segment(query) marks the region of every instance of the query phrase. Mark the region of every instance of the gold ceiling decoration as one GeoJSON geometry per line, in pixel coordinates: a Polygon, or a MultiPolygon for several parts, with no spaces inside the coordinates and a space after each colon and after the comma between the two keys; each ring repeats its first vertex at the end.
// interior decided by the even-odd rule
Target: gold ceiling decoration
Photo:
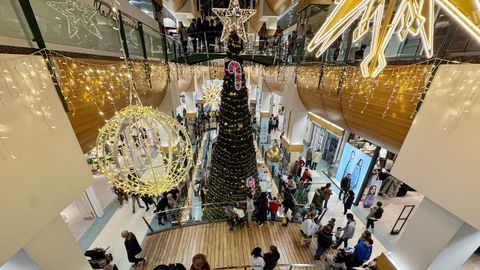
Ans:
{"type": "Polygon", "coordinates": [[[185,178],[192,163],[192,147],[188,133],[176,120],[162,112],[144,106],[130,105],[117,113],[100,129],[96,147],[96,154],[100,171],[117,187],[129,192],[141,195],[150,195],[155,196],[178,186],[185,178]]]}
{"type": "MultiPolygon", "coordinates": [[[[336,7],[308,45],[308,52],[317,51],[316,56],[318,57],[325,52],[328,48],[343,32],[351,27],[356,20],[360,19],[359,23],[353,34],[353,41],[357,41],[367,33],[371,31],[370,52],[364,58],[360,66],[363,77],[377,77],[386,66],[385,49],[395,32],[401,40],[405,40],[409,33],[413,35],[420,35],[426,56],[430,58],[433,54],[434,12],[434,0],[392,0],[388,1],[384,0],[339,0],[336,7]]],[[[480,21],[478,0],[436,0],[435,2],[452,17],[470,34],[478,41],[480,37],[480,21]]]]}

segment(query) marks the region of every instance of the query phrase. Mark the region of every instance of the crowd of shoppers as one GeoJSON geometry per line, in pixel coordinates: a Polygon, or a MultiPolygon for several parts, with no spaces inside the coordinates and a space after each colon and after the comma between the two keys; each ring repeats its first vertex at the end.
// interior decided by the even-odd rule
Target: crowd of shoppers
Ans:
{"type": "Polygon", "coordinates": [[[184,25],[182,21],[178,22],[177,35],[182,48],[182,53],[185,55],[192,53],[215,52],[215,48],[221,48],[223,45],[220,39],[223,31],[223,25],[218,17],[203,18],[199,17],[192,20],[188,27],[184,25]],[[191,51],[187,46],[191,43],[191,51]]]}

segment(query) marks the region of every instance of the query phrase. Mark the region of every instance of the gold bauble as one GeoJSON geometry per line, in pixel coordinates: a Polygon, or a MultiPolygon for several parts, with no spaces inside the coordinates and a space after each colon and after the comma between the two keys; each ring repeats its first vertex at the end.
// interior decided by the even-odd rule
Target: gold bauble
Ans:
{"type": "Polygon", "coordinates": [[[192,164],[192,145],[186,129],[173,118],[150,107],[132,105],[123,109],[108,120],[104,127],[100,129],[97,139],[96,151],[99,169],[113,185],[126,191],[142,195],[157,195],[176,187],[184,180],[192,164]]]}
{"type": "Polygon", "coordinates": [[[266,155],[266,159],[271,162],[274,163],[280,162],[281,161],[283,157],[283,153],[281,149],[277,146],[273,146],[267,151],[266,155]]]}

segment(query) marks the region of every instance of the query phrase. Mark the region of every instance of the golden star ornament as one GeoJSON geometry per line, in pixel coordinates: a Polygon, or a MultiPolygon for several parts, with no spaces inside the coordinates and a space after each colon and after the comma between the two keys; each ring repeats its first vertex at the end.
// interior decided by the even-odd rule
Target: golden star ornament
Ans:
{"type": "Polygon", "coordinates": [[[256,11],[255,9],[240,9],[238,0],[231,0],[228,8],[212,8],[212,10],[219,18],[222,22],[224,27],[222,32],[221,41],[224,42],[228,39],[229,34],[233,31],[236,31],[239,37],[245,42],[249,41],[248,40],[245,29],[244,23],[248,21],[248,19],[254,15],[256,11]]]}
{"type": "Polygon", "coordinates": [[[428,59],[433,56],[433,42],[435,18],[434,13],[434,3],[436,3],[459,24],[476,40],[480,42],[480,7],[479,0],[351,0],[337,0],[333,11],[308,45],[307,50],[311,52],[318,49],[316,56],[318,57],[325,52],[334,41],[358,19],[359,23],[353,34],[353,42],[357,41],[367,33],[371,31],[370,51],[364,58],[361,64],[361,70],[364,77],[377,77],[386,65],[385,49],[396,32],[401,41],[405,40],[409,33],[413,35],[420,35],[425,53],[428,59]]]}

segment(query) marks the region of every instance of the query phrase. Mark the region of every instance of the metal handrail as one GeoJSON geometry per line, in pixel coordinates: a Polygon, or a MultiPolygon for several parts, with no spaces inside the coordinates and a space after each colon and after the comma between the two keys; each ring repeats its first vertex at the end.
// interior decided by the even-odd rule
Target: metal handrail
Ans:
{"type": "MultiPolygon", "coordinates": [[[[294,263],[292,264],[277,264],[276,267],[290,267],[288,268],[289,270],[292,269],[294,267],[321,267],[321,265],[315,264],[308,264],[298,263],[294,263]]],[[[241,266],[233,266],[216,268],[213,269],[218,270],[235,269],[244,268],[242,269],[247,269],[252,267],[252,265],[243,265],[241,266]]]]}

